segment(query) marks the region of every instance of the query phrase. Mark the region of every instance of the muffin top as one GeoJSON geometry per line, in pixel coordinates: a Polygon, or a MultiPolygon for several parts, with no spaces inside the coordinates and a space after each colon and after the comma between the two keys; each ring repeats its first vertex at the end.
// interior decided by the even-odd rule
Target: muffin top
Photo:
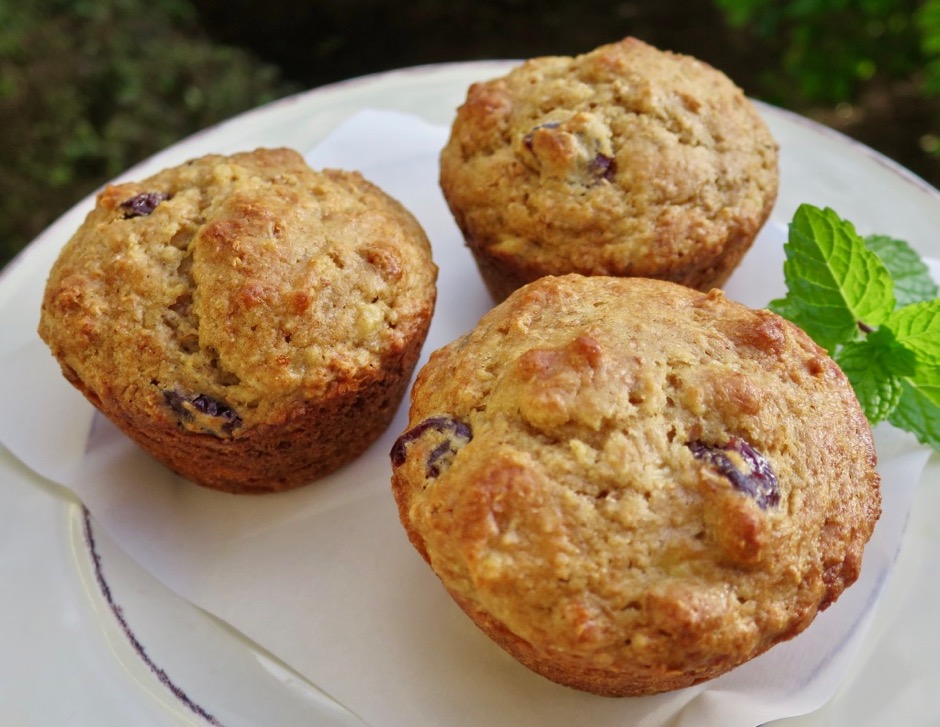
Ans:
{"type": "Polygon", "coordinates": [[[152,416],[168,408],[191,429],[233,436],[257,423],[278,424],[308,397],[328,396],[333,387],[349,385],[403,348],[416,331],[423,331],[434,307],[436,271],[427,239],[419,224],[403,207],[357,173],[332,170],[313,172],[298,153],[287,149],[261,149],[229,156],[207,155],[140,181],[107,186],[98,196],[96,206],[64,248],[50,274],[44,298],[39,331],[70,378],[93,396],[122,399],[126,410],[152,416]]]}
{"type": "Polygon", "coordinates": [[[658,276],[665,269],[677,274],[720,253],[729,237],[755,235],[771,211],[778,185],[776,143],[752,103],[724,74],[694,58],[662,51],[629,37],[576,57],[543,57],[529,60],[501,78],[472,85],[454,120],[450,139],[441,156],[441,186],[460,226],[471,243],[497,256],[523,258],[541,270],[590,274],[658,276]]]}
{"type": "Polygon", "coordinates": [[[744,661],[802,630],[858,576],[863,550],[881,510],[871,430],[846,379],[830,358],[801,330],[767,310],[753,310],[722,297],[651,279],[568,276],[543,278],[520,289],[482,318],[478,328],[433,354],[413,389],[409,428],[393,448],[393,488],[410,538],[464,609],[484,614],[490,633],[506,632],[580,680],[613,673],[602,692],[637,693],[684,685],[744,661]],[[617,674],[632,674],[625,692],[617,674]]]}

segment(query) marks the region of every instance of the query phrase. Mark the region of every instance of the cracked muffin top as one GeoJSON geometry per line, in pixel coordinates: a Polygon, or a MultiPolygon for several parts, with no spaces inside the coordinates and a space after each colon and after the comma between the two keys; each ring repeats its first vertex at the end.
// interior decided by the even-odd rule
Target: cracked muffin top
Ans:
{"type": "Polygon", "coordinates": [[[392,449],[393,489],[408,536],[456,600],[481,628],[530,668],[560,683],[606,695],[638,695],[682,687],[719,675],[800,632],[858,576],[864,549],[881,509],[871,431],[846,378],[829,356],[799,329],[770,311],[749,309],[713,291],[708,294],[650,278],[545,277],[522,288],[483,317],[476,329],[433,354],[413,387],[409,427],[392,449]]]}
{"type": "Polygon", "coordinates": [[[139,181],[107,186],[99,195],[96,206],[63,250],[49,276],[39,329],[70,380],[78,382],[91,399],[118,399],[126,414],[177,420],[182,429],[234,437],[258,424],[278,425],[311,399],[328,398],[333,391],[382,368],[389,356],[423,338],[434,306],[436,270],[424,231],[403,207],[355,172],[312,170],[298,153],[287,149],[261,149],[229,156],[207,155],[139,181]]]}
{"type": "Polygon", "coordinates": [[[530,59],[503,77],[472,85],[454,120],[448,144],[441,155],[440,185],[457,221],[486,278],[494,265],[516,280],[496,284],[497,299],[506,296],[508,289],[544,274],[576,273],[659,277],[706,290],[724,282],[766,220],[777,196],[777,145],[753,104],[723,73],[692,57],[662,51],[635,39],[629,38],[574,57],[545,57],[530,59]]]}

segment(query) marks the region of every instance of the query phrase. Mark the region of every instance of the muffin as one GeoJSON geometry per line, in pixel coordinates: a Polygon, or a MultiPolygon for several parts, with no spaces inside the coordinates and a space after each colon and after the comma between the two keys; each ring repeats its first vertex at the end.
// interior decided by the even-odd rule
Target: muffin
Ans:
{"type": "Polygon", "coordinates": [[[631,37],[576,57],[543,57],[527,61],[504,77],[472,85],[453,122],[450,137],[440,157],[440,186],[493,297],[499,302],[515,288],[544,275],[580,274],[651,277],[676,282],[705,291],[723,284],[751,245],[772,210],[778,188],[777,145],[755,107],[723,73],[691,57],[664,52],[631,37]]]}
{"type": "Polygon", "coordinates": [[[334,170],[314,171],[291,149],[261,149],[229,156],[207,155],[140,181],[107,186],[52,268],[43,299],[39,331],[69,381],[136,443],[176,472],[203,486],[234,493],[264,493],[297,487],[329,473],[357,456],[385,430],[403,397],[426,335],[435,303],[437,270],[424,232],[409,212],[357,173],[334,170]]]}
{"type": "Polygon", "coordinates": [[[722,296],[655,279],[571,276],[545,277],[520,289],[484,316],[476,329],[432,354],[412,389],[409,427],[394,444],[392,488],[407,535],[457,603],[484,632],[527,667],[555,682],[603,696],[645,695],[685,687],[722,674],[801,632],[858,577],[864,548],[880,514],[880,484],[870,428],[844,374],[804,332],[768,310],[752,310],[722,296]]]}

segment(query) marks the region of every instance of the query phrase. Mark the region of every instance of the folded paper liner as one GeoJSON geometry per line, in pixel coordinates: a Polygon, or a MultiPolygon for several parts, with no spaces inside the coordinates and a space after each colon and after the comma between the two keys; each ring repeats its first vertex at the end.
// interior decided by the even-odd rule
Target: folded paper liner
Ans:
{"type": "MultiPolygon", "coordinates": [[[[404,404],[387,432],[360,459],[313,485],[280,495],[241,498],[197,487],[166,470],[132,444],[66,383],[39,338],[0,358],[0,395],[5,403],[0,442],[37,473],[72,490],[116,543],[167,587],[227,623],[302,675],[364,722],[382,726],[568,724],[701,727],[749,727],[816,709],[832,696],[857,653],[897,556],[916,486],[930,451],[888,426],[875,431],[885,510],[867,550],[860,580],[801,635],[721,677],[696,687],[647,698],[605,699],[558,686],[526,670],[486,638],[455,605],[404,535],[390,491],[389,449],[407,423],[404,404]]],[[[398,112],[366,110],[352,116],[305,156],[313,167],[356,168],[415,213],[431,240],[440,270],[438,305],[422,358],[472,328],[491,303],[437,186],[437,157],[448,130],[398,112]]],[[[770,222],[725,290],[730,297],[758,308],[785,292],[782,274],[784,226],[770,222]]]]}

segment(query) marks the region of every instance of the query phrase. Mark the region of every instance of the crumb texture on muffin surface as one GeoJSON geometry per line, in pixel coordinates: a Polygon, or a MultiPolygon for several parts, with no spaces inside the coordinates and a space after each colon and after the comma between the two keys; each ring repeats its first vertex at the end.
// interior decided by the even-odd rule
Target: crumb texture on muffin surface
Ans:
{"type": "Polygon", "coordinates": [[[477,329],[432,355],[413,389],[409,429],[395,447],[393,489],[406,532],[457,602],[486,633],[530,668],[560,683],[604,695],[648,694],[689,685],[719,675],[800,632],[858,576],[863,552],[881,509],[871,432],[841,371],[806,335],[773,313],[747,309],[720,296],[652,280],[567,276],[542,279],[520,290],[484,318],[477,329]]]}
{"type": "MultiPolygon", "coordinates": [[[[387,420],[417,358],[434,307],[436,271],[424,231],[403,207],[355,172],[310,169],[300,155],[289,149],[263,149],[226,156],[208,155],[137,182],[109,185],[99,194],[96,205],[50,271],[39,329],[69,379],[116,420],[125,422],[137,440],[164,440],[186,449],[176,432],[188,433],[197,453],[201,442],[224,458],[237,452],[239,441],[267,461],[256,485],[265,490],[263,479],[300,481],[313,471],[277,474],[278,469],[303,468],[300,443],[315,411],[348,420],[347,435],[363,399],[385,400],[371,413],[387,420]]],[[[172,465],[178,469],[194,452],[180,452],[172,465]]],[[[374,423],[363,422],[366,438],[375,434],[374,423]]],[[[359,447],[360,438],[352,435],[350,451],[359,447]]],[[[234,474],[247,463],[235,457],[234,474]]],[[[191,467],[185,474],[205,477],[191,467]]]]}
{"type": "Polygon", "coordinates": [[[662,51],[629,37],[575,57],[545,57],[530,59],[503,77],[472,85],[454,120],[450,138],[441,156],[441,185],[451,209],[492,290],[502,299],[510,290],[545,274],[575,273],[659,277],[705,290],[723,283],[769,215],[777,194],[777,145],[754,106],[727,76],[695,58],[662,51]]]}

